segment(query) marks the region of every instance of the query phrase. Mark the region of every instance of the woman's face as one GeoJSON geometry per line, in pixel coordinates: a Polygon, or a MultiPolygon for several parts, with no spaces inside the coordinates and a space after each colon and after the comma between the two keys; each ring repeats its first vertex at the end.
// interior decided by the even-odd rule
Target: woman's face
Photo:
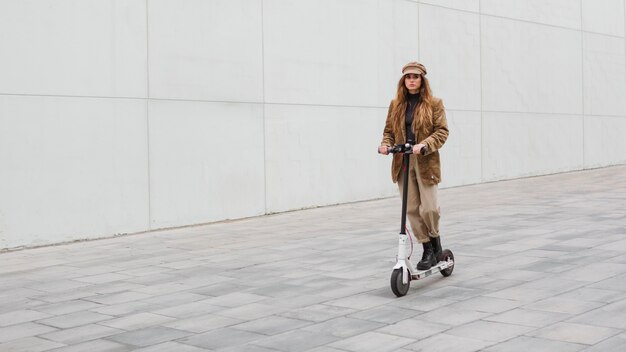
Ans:
{"type": "Polygon", "coordinates": [[[405,85],[409,92],[409,93],[414,94],[418,93],[419,90],[421,86],[421,75],[410,73],[412,74],[406,74],[404,80],[405,85]]]}

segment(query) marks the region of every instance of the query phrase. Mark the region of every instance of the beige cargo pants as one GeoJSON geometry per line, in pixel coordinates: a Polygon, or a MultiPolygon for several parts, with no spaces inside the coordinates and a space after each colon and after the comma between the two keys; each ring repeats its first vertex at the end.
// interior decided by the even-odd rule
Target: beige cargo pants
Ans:
{"type": "MultiPolygon", "coordinates": [[[[407,205],[407,219],[411,226],[411,231],[419,243],[429,242],[431,237],[439,237],[439,229],[440,209],[438,205],[437,196],[438,185],[425,185],[419,175],[419,170],[417,160],[417,155],[410,155],[409,160],[409,175],[407,205]]],[[[404,170],[401,170],[400,176],[398,180],[398,185],[401,197],[403,193],[404,179],[404,170]]]]}

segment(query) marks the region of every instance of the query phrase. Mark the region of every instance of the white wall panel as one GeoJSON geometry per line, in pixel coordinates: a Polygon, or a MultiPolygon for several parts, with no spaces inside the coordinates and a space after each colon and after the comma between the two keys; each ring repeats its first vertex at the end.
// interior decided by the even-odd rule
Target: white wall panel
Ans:
{"type": "Polygon", "coordinates": [[[292,103],[364,106],[379,106],[389,104],[387,86],[397,80],[398,76],[390,77],[378,70],[382,67],[393,67],[393,44],[416,36],[412,33],[397,33],[397,38],[387,32],[395,27],[390,21],[394,7],[392,1],[364,0],[330,0],[310,1],[266,0],[264,4],[264,52],[265,74],[265,100],[271,103],[292,103]]]}
{"type": "Polygon", "coordinates": [[[435,5],[440,6],[467,11],[478,12],[480,5],[480,0],[418,0],[422,3],[435,5]]]}
{"type": "Polygon", "coordinates": [[[559,172],[580,169],[583,165],[583,125],[582,116],[515,113],[490,113],[484,112],[483,117],[482,142],[483,170],[483,181],[495,180],[559,172]]]}
{"type": "Polygon", "coordinates": [[[482,86],[483,109],[494,111],[582,114],[582,79],[581,36],[579,31],[563,29],[542,25],[486,16],[482,16],[481,36],[482,40],[482,86]]]}
{"type": "Polygon", "coordinates": [[[626,147],[624,147],[624,136],[626,136],[626,116],[617,117],[613,116],[585,116],[585,130],[584,143],[585,149],[584,153],[585,161],[585,167],[599,167],[609,165],[613,165],[626,163],[626,147]]]}
{"type": "Polygon", "coordinates": [[[150,96],[157,98],[187,99],[221,101],[254,102],[262,102],[263,96],[262,22],[261,0],[150,0],[148,4],[149,18],[149,42],[150,96]]]}
{"type": "Polygon", "coordinates": [[[584,32],[583,36],[584,98],[584,106],[585,114],[600,115],[626,115],[626,59],[623,39],[584,32]]]}
{"type": "Polygon", "coordinates": [[[442,181],[440,185],[441,188],[481,182],[482,171],[481,166],[481,112],[458,111],[447,109],[446,112],[449,130],[449,137],[440,152],[440,156],[442,165],[442,181]]]}
{"type": "Polygon", "coordinates": [[[583,30],[593,32],[617,36],[624,36],[624,0],[582,0],[582,18],[583,30]]]}
{"type": "Polygon", "coordinates": [[[547,24],[575,29],[581,29],[581,4],[580,0],[481,0],[481,14],[493,15],[547,24]]]}
{"type": "Polygon", "coordinates": [[[379,101],[380,106],[387,106],[391,99],[395,98],[397,83],[402,75],[401,70],[406,63],[419,60],[419,28],[418,21],[419,15],[417,3],[408,1],[393,1],[393,11],[390,17],[384,21],[381,29],[385,34],[381,37],[381,51],[384,51],[384,56],[392,53],[393,60],[391,65],[383,67],[379,66],[378,68],[381,72],[378,86],[379,90],[379,96],[382,101],[379,101]],[[384,28],[384,23],[389,23],[393,31],[390,31],[384,28]]]}
{"type": "Polygon", "coordinates": [[[420,10],[420,60],[426,67],[428,71],[427,75],[435,96],[445,97],[445,107],[453,109],[480,110],[481,106],[480,57],[480,38],[479,15],[477,14],[425,5],[421,5],[420,10]]]}
{"type": "Polygon", "coordinates": [[[397,193],[397,187],[391,182],[391,157],[377,154],[377,148],[381,139],[387,112],[387,108],[364,108],[276,105],[267,105],[265,109],[266,122],[267,212],[275,212],[312,206],[333,204],[389,196],[397,193]]]}
{"type": "Polygon", "coordinates": [[[145,230],[148,224],[148,187],[146,105],[144,101],[131,99],[69,98],[51,97],[0,96],[0,231],[0,248],[38,245],[145,230]]]}
{"type": "Polygon", "coordinates": [[[150,162],[151,228],[159,228],[192,224],[264,214],[264,183],[263,110],[261,105],[254,104],[171,101],[155,101],[149,102],[150,162]]]}
{"type": "Polygon", "coordinates": [[[53,1],[0,1],[0,93],[22,94],[134,97],[146,97],[146,23],[145,0],[57,0],[53,1]]]}

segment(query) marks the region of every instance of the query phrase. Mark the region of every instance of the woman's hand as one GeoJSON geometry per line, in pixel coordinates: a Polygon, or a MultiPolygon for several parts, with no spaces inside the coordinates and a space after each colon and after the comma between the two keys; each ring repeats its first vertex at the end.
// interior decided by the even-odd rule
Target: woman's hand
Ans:
{"type": "Polygon", "coordinates": [[[421,154],[421,151],[423,147],[426,147],[426,144],[417,144],[413,146],[413,154],[421,154]]]}
{"type": "Polygon", "coordinates": [[[390,154],[389,153],[389,147],[384,145],[382,145],[378,147],[378,153],[386,155],[390,154]]]}

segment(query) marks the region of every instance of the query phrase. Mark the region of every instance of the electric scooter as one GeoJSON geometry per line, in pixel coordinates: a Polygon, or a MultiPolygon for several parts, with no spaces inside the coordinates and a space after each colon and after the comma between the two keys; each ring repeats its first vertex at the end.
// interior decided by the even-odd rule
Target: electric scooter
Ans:
{"type": "MultiPolygon", "coordinates": [[[[397,262],[393,268],[390,282],[393,293],[398,297],[406,295],[409,289],[411,280],[417,280],[425,278],[435,273],[439,272],[445,277],[451,276],[454,267],[454,256],[451,250],[448,249],[442,250],[441,254],[436,258],[438,263],[429,269],[418,271],[411,261],[411,256],[413,248],[413,242],[409,232],[407,236],[406,220],[408,188],[403,186],[401,226],[397,258],[397,262]]],[[[409,158],[413,151],[413,142],[409,141],[405,144],[398,144],[388,150],[391,153],[403,153],[403,180],[408,180],[409,170],[409,158]]],[[[423,149],[420,154],[424,154],[425,150],[423,149]]]]}

